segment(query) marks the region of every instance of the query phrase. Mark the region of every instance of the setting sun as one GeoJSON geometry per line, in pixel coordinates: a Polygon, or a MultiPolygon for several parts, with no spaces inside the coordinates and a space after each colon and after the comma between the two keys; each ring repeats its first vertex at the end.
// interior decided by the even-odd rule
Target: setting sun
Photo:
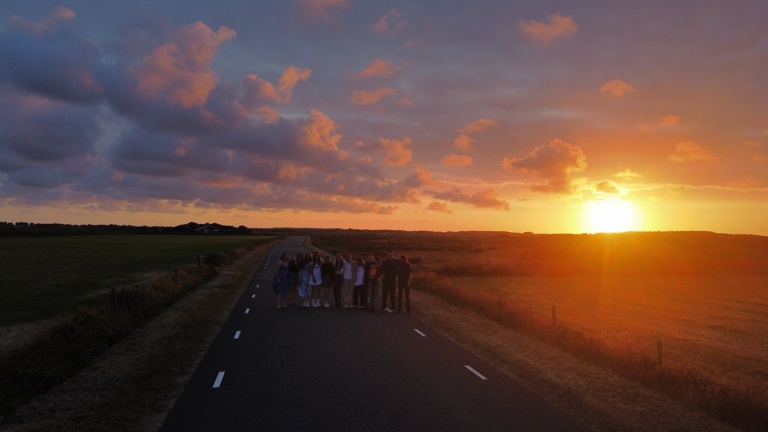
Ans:
{"type": "Polygon", "coordinates": [[[599,14],[588,13],[602,2],[498,2],[453,2],[451,8],[415,7],[411,1],[359,2],[344,0],[271,1],[268,14],[253,14],[250,1],[197,1],[194,8],[149,0],[111,3],[109,8],[96,8],[87,0],[48,1],[0,0],[0,222],[175,226],[193,221],[257,228],[284,227],[559,233],[635,231],[698,231],[768,235],[768,86],[760,78],[768,68],[765,39],[766,1],[710,2],[622,2],[599,14]],[[149,30],[142,21],[149,16],[156,18],[149,30]],[[707,71],[692,80],[690,71],[707,71]]]}
{"type": "Polygon", "coordinates": [[[587,232],[618,232],[639,230],[639,222],[638,211],[633,203],[625,200],[611,200],[593,200],[584,204],[583,219],[583,229],[587,232]]]}

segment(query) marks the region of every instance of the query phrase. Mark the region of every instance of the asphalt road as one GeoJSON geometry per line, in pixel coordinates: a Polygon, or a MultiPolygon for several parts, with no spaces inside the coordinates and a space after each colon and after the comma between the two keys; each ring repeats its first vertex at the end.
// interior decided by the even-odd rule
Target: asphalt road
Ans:
{"type": "Polygon", "coordinates": [[[161,431],[539,431],[584,431],[588,429],[481,360],[435,332],[420,321],[407,314],[371,313],[356,309],[304,308],[275,309],[271,283],[275,262],[284,250],[301,251],[301,238],[293,238],[278,245],[255,272],[248,288],[234,309],[162,426],[161,431]]]}

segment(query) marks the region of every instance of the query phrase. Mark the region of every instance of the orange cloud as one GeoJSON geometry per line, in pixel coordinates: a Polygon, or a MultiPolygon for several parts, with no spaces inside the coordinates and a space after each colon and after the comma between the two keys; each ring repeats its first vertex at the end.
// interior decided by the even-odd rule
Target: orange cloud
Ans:
{"type": "Polygon", "coordinates": [[[312,109],[310,112],[310,121],[303,129],[303,138],[302,143],[310,147],[324,150],[335,151],[339,151],[338,144],[341,139],[341,135],[335,132],[337,127],[334,121],[326,116],[318,110],[312,109]]]}
{"type": "Polygon", "coordinates": [[[766,157],[760,154],[755,154],[751,156],[750,160],[753,162],[758,163],[763,163],[767,161],[766,157]]]}
{"type": "Polygon", "coordinates": [[[27,20],[15,15],[11,16],[9,20],[9,28],[15,31],[19,31],[30,34],[41,35],[50,30],[55,28],[59,21],[70,21],[76,18],[75,12],[68,8],[61,6],[55,8],[51,14],[39,22],[27,20]]]}
{"type": "Polygon", "coordinates": [[[337,197],[332,200],[335,208],[343,208],[345,212],[356,213],[370,213],[386,215],[391,215],[400,207],[396,206],[384,206],[375,201],[364,201],[356,198],[348,197],[337,197]]]}
{"type": "Polygon", "coordinates": [[[369,105],[374,104],[378,102],[383,98],[394,93],[395,89],[387,87],[377,88],[375,91],[354,91],[352,97],[352,103],[359,105],[369,105]]]}
{"type": "Polygon", "coordinates": [[[496,125],[498,123],[494,119],[482,118],[469,124],[460,129],[459,132],[464,134],[477,133],[482,132],[496,125]]]}
{"type": "Polygon", "coordinates": [[[431,184],[433,181],[432,172],[426,169],[422,168],[416,168],[413,173],[404,179],[404,183],[408,186],[416,188],[431,184]]]}
{"type": "Polygon", "coordinates": [[[680,116],[676,115],[668,115],[659,119],[656,124],[660,127],[669,127],[678,124],[680,120],[680,116]]]}
{"type": "Polygon", "coordinates": [[[277,178],[281,180],[293,181],[297,179],[301,176],[305,176],[309,169],[308,167],[300,167],[292,165],[286,165],[281,167],[278,173],[277,178]]]}
{"type": "Polygon", "coordinates": [[[442,158],[442,164],[449,166],[470,166],[473,164],[473,160],[471,156],[466,155],[462,155],[450,154],[452,155],[447,155],[442,158]]]}
{"type": "Polygon", "coordinates": [[[289,66],[281,75],[279,79],[277,88],[267,81],[262,79],[254,74],[248,74],[242,79],[241,83],[245,91],[243,101],[249,106],[253,106],[263,101],[268,101],[282,104],[286,104],[290,101],[294,87],[298,82],[307,80],[311,75],[311,70],[289,66]]]}
{"type": "Polygon", "coordinates": [[[387,61],[380,58],[376,58],[357,75],[360,77],[383,76],[391,76],[394,72],[392,65],[392,61],[387,61]]]}
{"type": "Polygon", "coordinates": [[[382,35],[396,33],[407,27],[407,22],[400,19],[400,14],[397,10],[393,8],[386,13],[375,23],[370,28],[372,32],[382,35]]]}
{"type": "Polygon", "coordinates": [[[261,105],[252,110],[252,113],[256,115],[266,121],[271,122],[276,122],[280,117],[278,111],[272,107],[267,105],[261,105]]]}
{"type": "Polygon", "coordinates": [[[309,69],[298,68],[294,66],[289,66],[282,74],[278,82],[278,88],[277,93],[279,96],[278,102],[284,104],[288,103],[292,96],[292,92],[295,86],[298,82],[307,80],[311,75],[311,70],[309,69]]]}
{"type": "Polygon", "coordinates": [[[499,199],[497,192],[492,189],[486,189],[472,195],[466,194],[457,189],[434,194],[434,197],[438,199],[454,202],[459,202],[468,203],[474,206],[484,208],[493,208],[503,210],[509,210],[510,206],[507,201],[499,199]]]}
{"type": "Polygon", "coordinates": [[[630,169],[625,169],[625,170],[615,174],[613,176],[626,179],[631,178],[637,178],[642,177],[642,175],[630,169]]]}
{"type": "Polygon", "coordinates": [[[476,140],[464,134],[459,134],[454,141],[454,145],[461,150],[465,151],[470,149],[476,142],[476,140]]]}
{"type": "Polygon", "coordinates": [[[335,9],[343,10],[347,8],[348,4],[347,0],[300,0],[302,10],[309,19],[313,21],[330,21],[332,18],[332,11],[335,9]]]}
{"type": "Polygon", "coordinates": [[[385,164],[396,166],[401,166],[406,164],[411,161],[413,151],[405,147],[412,144],[412,140],[408,137],[405,137],[399,140],[382,138],[378,140],[380,145],[386,152],[385,164]]]}
{"type": "Polygon", "coordinates": [[[609,94],[615,97],[622,97],[629,93],[633,93],[637,91],[635,87],[628,83],[620,79],[614,79],[603,84],[600,89],[600,93],[605,94],[609,94]]]}
{"type": "Polygon", "coordinates": [[[405,97],[403,98],[402,98],[397,101],[397,105],[404,106],[412,106],[413,104],[413,103],[409,98],[405,97]]]}
{"type": "Polygon", "coordinates": [[[522,158],[511,158],[505,157],[502,161],[502,166],[509,171],[517,170],[534,173],[545,180],[544,184],[531,186],[531,190],[540,192],[569,193],[574,189],[570,178],[570,174],[581,171],[586,167],[586,157],[579,146],[570,144],[554,138],[550,143],[536,147],[526,156],[522,158]]]}
{"type": "Polygon", "coordinates": [[[438,201],[432,201],[426,208],[427,211],[432,211],[441,213],[450,214],[454,212],[448,208],[445,204],[438,201]]]}
{"type": "Polygon", "coordinates": [[[220,44],[236,37],[236,31],[222,25],[216,33],[201,21],[180,28],[171,37],[172,41],[163,44],[154,49],[152,53],[143,59],[135,74],[138,81],[137,90],[144,96],[166,99],[170,103],[187,109],[202,106],[206,101],[211,91],[215,88],[217,76],[210,69],[215,54],[220,44]]]}
{"type": "Polygon", "coordinates": [[[716,157],[712,153],[701,146],[697,143],[692,141],[686,141],[675,144],[675,153],[667,157],[671,160],[678,163],[703,162],[708,162],[715,161],[716,157]]]}
{"type": "Polygon", "coordinates": [[[612,182],[608,180],[603,180],[594,185],[594,191],[605,194],[619,194],[620,192],[616,185],[612,182]]]}
{"type": "Polygon", "coordinates": [[[533,20],[529,21],[519,21],[519,27],[524,35],[544,44],[548,44],[557,37],[575,33],[579,29],[572,17],[566,16],[557,13],[549,16],[546,23],[533,20]]]}
{"type": "MultiPolygon", "coordinates": [[[[385,153],[385,164],[393,166],[401,166],[410,162],[412,157],[412,150],[406,147],[412,145],[412,140],[408,137],[404,137],[400,139],[379,138],[375,143],[367,144],[362,141],[358,141],[355,145],[360,151],[375,152],[381,152],[385,153]]],[[[417,170],[417,173],[427,173],[431,179],[431,173],[427,170],[417,170]]]]}

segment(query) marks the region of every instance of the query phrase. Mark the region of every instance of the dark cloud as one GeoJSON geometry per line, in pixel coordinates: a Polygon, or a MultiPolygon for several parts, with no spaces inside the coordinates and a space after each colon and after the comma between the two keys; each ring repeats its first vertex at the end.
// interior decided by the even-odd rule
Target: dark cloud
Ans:
{"type": "Polygon", "coordinates": [[[19,185],[36,188],[54,188],[61,185],[63,179],[57,171],[40,168],[24,168],[9,175],[8,179],[19,185]]]}
{"type": "Polygon", "coordinates": [[[94,66],[102,57],[98,46],[79,32],[70,22],[60,25],[50,24],[36,32],[33,25],[11,25],[10,29],[0,32],[0,81],[31,93],[76,104],[93,104],[102,98],[103,89],[93,73],[94,66]]]}
{"type": "Polygon", "coordinates": [[[60,103],[22,96],[11,91],[0,94],[0,109],[4,114],[0,124],[0,152],[5,151],[11,152],[28,161],[53,161],[67,159],[93,152],[93,143],[99,129],[95,119],[99,110],[91,107],[67,106],[60,103]]]}

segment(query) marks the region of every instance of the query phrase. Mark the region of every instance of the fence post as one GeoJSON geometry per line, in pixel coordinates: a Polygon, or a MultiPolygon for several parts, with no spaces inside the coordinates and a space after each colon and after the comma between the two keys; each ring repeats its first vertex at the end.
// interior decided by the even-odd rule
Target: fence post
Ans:
{"type": "Polygon", "coordinates": [[[557,322],[556,311],[556,306],[554,305],[552,305],[552,321],[553,327],[556,327],[557,322]]]}
{"type": "Polygon", "coordinates": [[[657,340],[657,359],[658,365],[662,365],[662,342],[661,340],[657,340]]]}

